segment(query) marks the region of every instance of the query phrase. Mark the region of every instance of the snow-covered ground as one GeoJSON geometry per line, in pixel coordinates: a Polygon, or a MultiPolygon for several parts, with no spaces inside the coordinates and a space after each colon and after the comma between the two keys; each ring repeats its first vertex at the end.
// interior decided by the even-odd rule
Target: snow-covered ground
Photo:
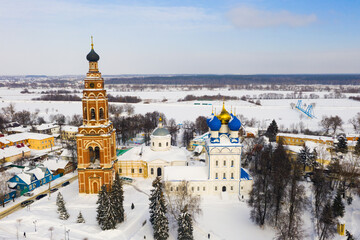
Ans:
{"type": "MultiPolygon", "coordinates": [[[[312,130],[318,130],[320,121],[324,115],[331,116],[339,115],[344,122],[343,128],[346,133],[353,133],[353,128],[347,121],[356,115],[360,110],[360,102],[348,99],[307,99],[302,102],[308,104],[315,103],[314,110],[315,119],[311,119],[307,117],[301,112],[290,107],[291,103],[297,104],[297,99],[261,100],[261,107],[248,102],[239,100],[226,102],[226,107],[229,112],[232,108],[234,113],[244,115],[247,119],[255,118],[257,122],[255,127],[266,128],[274,118],[277,122],[279,127],[289,128],[302,122],[305,128],[312,130]]],[[[198,95],[215,95],[219,94],[230,96],[257,95],[261,93],[268,93],[268,91],[254,91],[238,90],[228,91],[224,90],[174,91],[165,91],[161,92],[157,91],[139,92],[107,92],[116,95],[127,95],[138,96],[143,99],[150,99],[154,101],[149,104],[145,104],[142,102],[132,105],[135,107],[135,113],[145,114],[147,112],[158,111],[164,113],[167,119],[174,118],[178,124],[186,120],[194,121],[199,116],[207,116],[211,114],[213,108],[218,114],[221,110],[222,106],[222,101],[207,101],[210,105],[193,105],[199,101],[183,102],[177,102],[178,99],[184,97],[189,94],[198,95]],[[166,102],[160,102],[164,98],[169,100],[166,102]]],[[[11,102],[15,103],[15,107],[17,111],[24,110],[34,111],[39,108],[40,112],[39,115],[47,119],[52,114],[62,114],[69,116],[82,113],[81,102],[41,101],[36,101],[36,104],[30,99],[41,96],[38,89],[36,94],[20,94],[21,89],[14,89],[0,88],[0,109],[6,106],[11,102]]],[[[288,92],[278,91],[270,91],[272,92],[285,94],[288,92]]],[[[319,95],[327,94],[327,92],[320,92],[319,95]]],[[[81,92],[77,95],[81,96],[81,92]]],[[[120,105],[123,103],[115,103],[120,105]]]]}
{"type": "MultiPolygon", "coordinates": [[[[116,230],[101,231],[96,221],[96,207],[97,195],[92,195],[78,194],[78,183],[76,180],[66,187],[58,189],[63,195],[70,218],[64,222],[58,218],[56,202],[57,193],[51,195],[50,199],[44,198],[31,204],[29,209],[24,208],[1,220],[0,221],[0,239],[15,239],[18,230],[21,238],[26,231],[27,239],[49,239],[51,234],[49,230],[53,226],[53,240],[64,239],[65,231],[69,230],[70,239],[98,239],[137,240],[146,238],[152,240],[152,227],[148,220],[149,216],[149,202],[148,197],[151,187],[151,180],[137,179],[136,186],[144,192],[140,192],[130,185],[124,185],[125,197],[124,206],[126,214],[126,219],[124,223],[118,224],[116,230]],[[81,210],[86,223],[82,224],[76,223],[77,216],[81,210]],[[135,209],[131,210],[131,203],[135,204],[135,209]],[[37,231],[35,233],[35,219],[37,231]],[[146,225],[142,225],[146,220],[146,225]],[[20,224],[17,221],[21,219],[20,224]]],[[[249,217],[249,209],[245,202],[241,202],[236,199],[223,200],[219,197],[203,198],[201,207],[203,211],[202,215],[198,217],[194,227],[194,235],[195,239],[206,239],[209,232],[212,239],[239,239],[239,235],[243,239],[273,239],[275,232],[271,229],[261,229],[252,223],[249,217]]],[[[177,236],[176,231],[175,224],[170,224],[170,240],[175,240],[177,236]]]]}

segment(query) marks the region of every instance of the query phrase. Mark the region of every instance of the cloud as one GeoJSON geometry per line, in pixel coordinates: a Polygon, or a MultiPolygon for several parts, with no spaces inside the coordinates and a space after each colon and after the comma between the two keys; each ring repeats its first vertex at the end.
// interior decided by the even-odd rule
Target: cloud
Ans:
{"type": "Polygon", "coordinates": [[[240,7],[233,9],[228,12],[228,17],[233,24],[234,25],[239,28],[263,28],[283,26],[300,27],[308,25],[316,21],[318,17],[314,14],[306,15],[295,14],[285,10],[276,12],[272,11],[266,11],[253,8],[249,7],[240,7]]]}

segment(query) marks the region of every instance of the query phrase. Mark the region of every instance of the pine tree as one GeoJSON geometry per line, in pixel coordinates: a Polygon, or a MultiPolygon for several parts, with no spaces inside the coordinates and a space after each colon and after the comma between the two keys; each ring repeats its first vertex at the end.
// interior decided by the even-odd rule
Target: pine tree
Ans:
{"type": "Polygon", "coordinates": [[[66,220],[68,219],[70,215],[69,215],[65,206],[65,202],[60,192],[59,192],[57,196],[57,202],[56,200],[57,207],[58,205],[57,211],[59,214],[59,218],[62,220],[66,220]]]}
{"type": "Polygon", "coordinates": [[[97,211],[97,220],[102,230],[114,229],[116,225],[117,219],[115,214],[115,210],[113,204],[111,204],[110,196],[109,195],[106,188],[106,184],[105,186],[104,184],[99,192],[97,204],[98,204],[97,211]]]}
{"type": "Polygon", "coordinates": [[[153,223],[154,236],[155,240],[165,240],[169,237],[169,233],[168,220],[166,216],[167,209],[166,206],[164,197],[162,192],[161,191],[160,198],[156,205],[155,212],[154,225],[153,223]]]}
{"type": "Polygon", "coordinates": [[[340,217],[344,217],[345,207],[342,201],[341,197],[341,193],[339,191],[333,201],[332,209],[334,217],[335,218],[340,217]]]}
{"type": "Polygon", "coordinates": [[[304,170],[305,172],[306,166],[312,167],[316,167],[318,164],[316,161],[317,155],[316,151],[311,152],[309,148],[305,145],[304,145],[302,149],[300,151],[297,156],[297,161],[303,165],[304,166],[304,170]]]}
{"type": "Polygon", "coordinates": [[[346,233],[347,239],[345,240],[355,240],[355,239],[351,233],[347,230],[346,229],[346,233]]]}
{"type": "Polygon", "coordinates": [[[347,140],[345,136],[341,135],[340,135],[338,139],[337,139],[338,141],[336,145],[335,150],[336,152],[347,153],[348,149],[347,144],[347,140]]]}
{"type": "Polygon", "coordinates": [[[192,240],[194,239],[193,234],[192,216],[188,213],[186,205],[184,209],[181,213],[178,219],[178,240],[192,240]]]}
{"type": "Polygon", "coordinates": [[[59,206],[60,202],[62,202],[63,201],[63,197],[61,193],[62,192],[58,192],[56,201],[56,205],[59,206]]]}
{"type": "Polygon", "coordinates": [[[354,152],[356,155],[360,156],[360,137],[358,137],[357,142],[355,147],[354,152]]]}
{"type": "Polygon", "coordinates": [[[149,209],[150,215],[150,221],[154,226],[154,222],[155,216],[156,206],[159,201],[162,192],[162,188],[161,179],[158,177],[156,177],[152,184],[153,188],[151,191],[150,198],[149,197],[150,203],[149,209]]]}
{"type": "Polygon", "coordinates": [[[105,207],[105,218],[102,227],[103,230],[114,229],[115,229],[118,219],[116,215],[116,211],[114,206],[111,201],[109,194],[106,194],[107,198],[106,196],[105,207]]]}
{"type": "Polygon", "coordinates": [[[111,191],[111,202],[114,207],[115,211],[115,215],[118,223],[120,223],[124,221],[124,216],[125,216],[123,204],[124,200],[123,184],[121,179],[120,178],[118,173],[116,173],[115,178],[111,191]]]}
{"type": "Polygon", "coordinates": [[[332,208],[330,202],[327,202],[324,207],[321,215],[319,224],[320,228],[319,235],[319,240],[331,239],[332,235],[333,236],[336,231],[335,226],[335,221],[333,215],[332,208]]]}
{"type": "Polygon", "coordinates": [[[104,184],[101,188],[101,189],[98,194],[98,199],[96,203],[98,204],[97,211],[97,216],[96,218],[99,225],[102,226],[104,221],[105,215],[105,208],[104,208],[107,195],[106,188],[106,187],[104,184]]]}
{"type": "Polygon", "coordinates": [[[269,139],[272,142],[276,141],[276,136],[278,132],[278,128],[277,124],[275,120],[273,120],[267,129],[266,134],[265,134],[269,139]]]}
{"type": "Polygon", "coordinates": [[[81,211],[80,211],[78,216],[77,219],[77,223],[85,223],[85,221],[82,215],[81,211]]]}

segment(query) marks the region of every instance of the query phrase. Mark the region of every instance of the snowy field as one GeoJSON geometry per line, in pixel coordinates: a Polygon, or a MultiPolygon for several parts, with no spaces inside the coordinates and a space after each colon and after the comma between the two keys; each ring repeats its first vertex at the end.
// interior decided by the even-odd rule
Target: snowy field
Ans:
{"type": "MultiPolygon", "coordinates": [[[[324,98],[303,100],[303,103],[309,104],[315,103],[314,111],[315,119],[310,119],[297,110],[291,109],[290,104],[297,103],[297,99],[261,100],[261,107],[248,102],[239,100],[226,102],[226,107],[229,112],[232,108],[234,113],[244,115],[247,119],[256,118],[256,127],[266,128],[274,118],[281,129],[291,128],[302,123],[304,127],[313,130],[319,130],[319,123],[323,115],[332,116],[339,115],[343,120],[344,124],[343,126],[345,133],[353,133],[353,128],[348,122],[349,119],[354,117],[360,110],[360,102],[347,99],[325,99],[324,98]]],[[[137,96],[143,99],[149,99],[152,101],[149,105],[142,102],[133,105],[135,108],[135,113],[139,113],[143,114],[147,112],[158,111],[164,113],[168,119],[174,118],[178,124],[186,120],[194,121],[199,116],[207,116],[211,114],[212,108],[218,113],[222,110],[222,101],[207,101],[213,105],[193,105],[198,101],[184,102],[177,102],[178,99],[184,97],[189,94],[198,95],[215,95],[219,94],[230,96],[257,95],[261,93],[268,93],[268,91],[254,91],[238,90],[230,91],[224,90],[174,91],[152,92],[107,92],[116,95],[128,95],[137,96]],[[163,103],[160,101],[165,98],[169,100],[163,103]]],[[[40,110],[40,115],[47,119],[52,114],[56,114],[61,113],[67,116],[75,114],[81,114],[81,102],[38,101],[31,101],[32,98],[39,97],[42,90],[32,90],[30,91],[38,91],[32,94],[20,94],[21,89],[14,89],[0,88],[0,108],[7,106],[11,102],[15,103],[15,107],[17,111],[25,109],[31,111],[40,110]]],[[[281,91],[270,91],[270,92],[286,94],[291,92],[281,91]]],[[[318,95],[322,96],[328,92],[321,92],[318,95]]],[[[121,105],[123,103],[115,103],[121,105]]]]}
{"type": "MultiPolygon", "coordinates": [[[[135,184],[139,188],[145,192],[140,192],[130,185],[124,185],[125,196],[124,207],[126,214],[126,219],[124,223],[118,224],[116,229],[112,230],[102,231],[96,221],[96,207],[97,195],[92,195],[78,194],[78,182],[75,181],[66,187],[59,190],[63,195],[70,218],[65,221],[60,220],[56,211],[56,197],[57,193],[53,194],[50,199],[46,198],[36,201],[30,206],[30,209],[24,208],[1,220],[0,221],[0,239],[16,239],[17,230],[20,235],[20,239],[23,239],[23,234],[25,231],[28,239],[50,239],[51,232],[48,230],[53,227],[52,235],[54,240],[64,239],[66,231],[70,230],[68,233],[71,239],[82,239],[86,238],[90,239],[125,240],[138,240],[146,238],[152,240],[152,227],[148,220],[149,216],[149,202],[148,197],[151,187],[151,180],[138,179],[135,184]],[[81,211],[86,222],[83,224],[76,223],[77,215],[81,211]],[[37,231],[35,232],[34,220],[38,221],[36,222],[37,231]],[[135,209],[131,210],[131,203],[134,203],[135,209]],[[21,218],[20,225],[17,221],[21,218]],[[146,224],[142,225],[146,219],[146,224]]],[[[275,232],[270,229],[261,229],[252,223],[249,218],[249,209],[245,202],[241,202],[236,199],[223,200],[219,197],[203,198],[201,207],[203,211],[202,215],[198,217],[194,227],[194,237],[198,240],[206,239],[209,232],[212,239],[226,239],[230,240],[241,239],[273,239],[275,232]]],[[[170,223],[170,240],[175,240],[177,236],[176,224],[170,223]]]]}

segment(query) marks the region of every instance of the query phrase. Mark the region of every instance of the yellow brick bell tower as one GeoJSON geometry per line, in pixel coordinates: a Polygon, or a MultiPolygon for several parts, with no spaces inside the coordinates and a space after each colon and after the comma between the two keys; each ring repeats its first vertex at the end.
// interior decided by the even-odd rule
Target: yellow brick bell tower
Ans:
{"type": "Polygon", "coordinates": [[[112,123],[109,121],[108,110],[108,100],[104,86],[104,81],[98,69],[99,56],[94,50],[92,41],[91,46],[91,50],[86,57],[89,62],[89,70],[84,81],[84,86],[82,102],[83,121],[83,125],[79,127],[78,133],[76,137],[77,141],[78,163],[78,171],[79,193],[95,194],[99,192],[101,186],[105,184],[109,187],[111,186],[113,177],[113,163],[116,158],[116,151],[115,130],[112,123]]]}

